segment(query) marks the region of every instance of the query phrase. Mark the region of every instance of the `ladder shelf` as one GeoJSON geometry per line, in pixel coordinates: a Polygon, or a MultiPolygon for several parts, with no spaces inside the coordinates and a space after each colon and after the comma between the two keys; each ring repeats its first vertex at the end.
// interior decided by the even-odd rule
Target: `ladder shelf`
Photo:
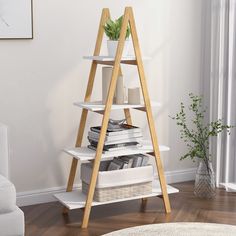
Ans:
{"type": "Polygon", "coordinates": [[[148,58],[142,58],[136,28],[132,7],[126,7],[124,12],[120,34],[116,53],[115,57],[100,56],[100,52],[104,33],[104,25],[110,17],[110,13],[108,8],[103,9],[101,17],[93,56],[86,56],[85,59],[91,60],[91,65],[86,92],[83,103],[77,101],[74,105],[81,107],[82,111],[75,147],[71,149],[65,149],[64,151],[73,157],[67,185],[66,193],[59,193],[54,196],[65,206],[63,213],[68,213],[68,210],[80,208],[84,208],[84,213],[81,228],[88,228],[89,219],[92,206],[106,204],[110,203],[150,197],[155,196],[162,196],[163,201],[166,213],[171,213],[171,208],[168,194],[178,192],[178,190],[166,184],[164,172],[160,155],[160,151],[168,151],[169,148],[158,144],[158,139],[156,134],[154,121],[151,108],[153,106],[160,106],[160,103],[151,103],[149,97],[143,63],[143,59],[150,59],[148,58]],[[156,167],[159,179],[158,182],[154,181],[152,193],[149,195],[135,197],[116,200],[108,202],[94,202],[93,200],[100,163],[104,159],[113,157],[118,155],[139,154],[141,153],[145,154],[151,154],[155,159],[156,167]],[[121,151],[112,152],[103,154],[103,148],[111,110],[123,109],[127,124],[132,125],[130,108],[145,111],[151,138],[151,144],[146,144],[139,148],[132,148],[121,151]],[[122,74],[121,68],[121,64],[129,64],[137,66],[140,82],[143,98],[143,104],[139,105],[131,105],[127,104],[119,105],[113,105],[113,100],[115,92],[117,79],[120,74],[122,74]],[[113,65],[113,70],[105,106],[99,102],[91,102],[91,97],[97,68],[98,64],[107,65],[113,65]],[[96,151],[90,150],[86,147],[82,147],[82,143],[88,112],[89,110],[103,114],[99,139],[96,151]],[[81,161],[92,161],[93,167],[87,196],[84,195],[81,190],[72,191],[79,159],[81,161]],[[123,50],[125,42],[126,32],[129,24],[135,55],[128,57],[122,57],[123,50]]]}

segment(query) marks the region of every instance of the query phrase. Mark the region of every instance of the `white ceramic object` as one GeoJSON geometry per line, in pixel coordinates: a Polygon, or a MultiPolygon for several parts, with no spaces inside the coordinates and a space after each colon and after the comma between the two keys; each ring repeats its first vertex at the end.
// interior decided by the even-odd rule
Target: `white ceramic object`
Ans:
{"type": "Polygon", "coordinates": [[[119,76],[117,79],[116,90],[115,95],[116,93],[116,99],[115,101],[117,101],[114,103],[119,104],[123,104],[124,102],[124,85],[123,76],[119,76]]]}
{"type": "Polygon", "coordinates": [[[131,104],[139,104],[141,103],[140,98],[140,88],[138,87],[134,88],[129,88],[128,91],[128,103],[131,104]]]}
{"type": "MultiPolygon", "coordinates": [[[[100,163],[100,170],[97,177],[96,188],[105,188],[112,187],[121,186],[139,183],[143,183],[148,182],[153,180],[153,166],[151,165],[134,168],[123,169],[110,171],[105,171],[109,162],[105,161],[100,163]]],[[[92,172],[92,164],[90,163],[83,163],[81,166],[81,180],[88,184],[90,184],[90,180],[92,172]]]]}
{"type": "MultiPolygon", "coordinates": [[[[109,40],[107,40],[107,46],[108,52],[108,56],[113,57],[115,57],[118,44],[119,41],[109,40]]],[[[130,42],[131,41],[127,40],[125,42],[122,56],[124,57],[128,56],[128,54],[130,42]]]]}
{"type": "Polygon", "coordinates": [[[107,97],[110,84],[111,80],[113,67],[102,67],[102,103],[105,104],[106,102],[107,97]]]}

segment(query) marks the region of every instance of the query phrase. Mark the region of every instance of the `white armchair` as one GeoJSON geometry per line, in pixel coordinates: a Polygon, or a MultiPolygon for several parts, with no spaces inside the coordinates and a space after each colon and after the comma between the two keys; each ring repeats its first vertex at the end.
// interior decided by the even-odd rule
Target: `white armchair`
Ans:
{"type": "Polygon", "coordinates": [[[16,192],[15,187],[8,179],[8,149],[7,132],[7,128],[4,124],[0,124],[0,236],[24,236],[24,214],[16,205],[16,192]]]}

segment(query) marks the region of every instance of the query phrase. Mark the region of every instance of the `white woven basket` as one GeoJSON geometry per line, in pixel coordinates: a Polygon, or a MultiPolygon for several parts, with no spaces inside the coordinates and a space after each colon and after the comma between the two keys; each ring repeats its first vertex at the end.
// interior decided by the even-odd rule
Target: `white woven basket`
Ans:
{"type": "MultiPolygon", "coordinates": [[[[109,171],[105,171],[109,162],[105,161],[101,162],[96,184],[94,198],[95,201],[101,201],[99,202],[110,201],[122,198],[130,198],[135,196],[146,195],[152,193],[153,168],[152,165],[145,166],[141,167],[124,169],[109,171]]],[[[89,187],[92,171],[92,163],[83,163],[81,166],[82,191],[86,194],[88,193],[88,185],[89,187]]]]}
{"type": "MultiPolygon", "coordinates": [[[[103,202],[110,201],[123,198],[129,198],[137,196],[152,194],[152,182],[145,182],[147,183],[142,183],[127,185],[115,187],[103,188],[95,188],[94,199],[94,201],[103,202]]],[[[89,185],[87,183],[83,182],[82,183],[82,190],[84,194],[87,194],[89,185]]]]}

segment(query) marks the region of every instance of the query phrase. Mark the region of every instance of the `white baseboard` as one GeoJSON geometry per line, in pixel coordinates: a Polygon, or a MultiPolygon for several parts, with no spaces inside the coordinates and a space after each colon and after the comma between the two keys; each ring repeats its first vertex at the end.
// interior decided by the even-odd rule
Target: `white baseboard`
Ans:
{"type": "MultiPolygon", "coordinates": [[[[56,201],[56,200],[53,195],[57,193],[65,192],[66,188],[65,186],[61,187],[56,187],[45,189],[30,191],[21,192],[17,193],[17,205],[20,206],[25,206],[38,204],[56,201]]],[[[193,180],[195,179],[196,168],[191,168],[183,170],[169,171],[165,172],[166,180],[168,184],[181,182],[193,180]]],[[[80,188],[82,186],[78,184],[79,185],[76,185],[74,189],[80,188]]],[[[154,177],[157,178],[157,176],[154,177]]]]}
{"type": "Polygon", "coordinates": [[[169,171],[165,172],[165,174],[166,180],[168,184],[175,183],[183,182],[188,181],[195,180],[195,177],[197,168],[189,168],[187,169],[181,170],[169,171]]]}
{"type": "MultiPolygon", "coordinates": [[[[54,196],[54,194],[64,192],[66,191],[66,187],[64,186],[62,187],[54,187],[46,189],[37,190],[21,192],[17,193],[16,202],[19,207],[38,204],[44,203],[57,201],[54,196]]],[[[74,189],[77,189],[81,187],[81,185],[77,184],[79,185],[75,185],[74,189]]]]}

